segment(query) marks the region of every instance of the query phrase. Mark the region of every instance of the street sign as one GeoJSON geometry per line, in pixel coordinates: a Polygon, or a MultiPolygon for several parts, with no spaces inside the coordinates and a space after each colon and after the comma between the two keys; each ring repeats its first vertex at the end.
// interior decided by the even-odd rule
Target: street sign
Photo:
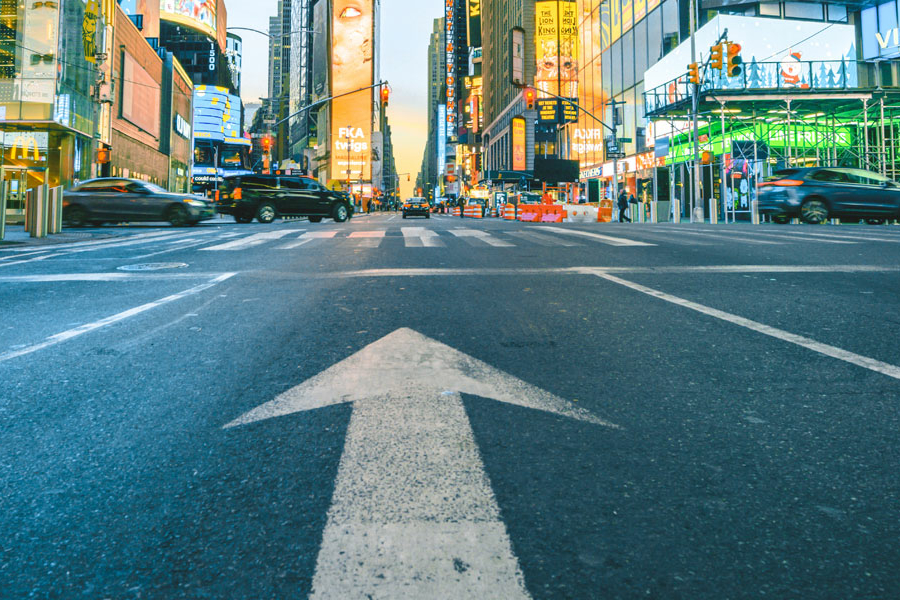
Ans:
{"type": "Polygon", "coordinates": [[[536,107],[538,115],[538,121],[542,124],[554,124],[558,122],[558,103],[556,99],[551,98],[549,99],[538,99],[536,103],[536,107]]]}
{"type": "Polygon", "coordinates": [[[561,107],[562,119],[564,123],[568,123],[577,122],[579,119],[579,111],[576,99],[569,100],[560,100],[561,107]]]}
{"type": "Polygon", "coordinates": [[[608,152],[606,156],[608,160],[609,159],[620,159],[625,158],[626,154],[621,152],[608,152]]]}
{"type": "Polygon", "coordinates": [[[624,144],[628,143],[632,143],[633,139],[631,138],[627,138],[621,137],[623,138],[618,138],[618,142],[624,144]]]}
{"type": "Polygon", "coordinates": [[[518,561],[514,554],[462,400],[463,393],[564,416],[607,427],[616,427],[579,407],[408,328],[400,328],[312,378],[227,424],[227,429],[347,402],[354,404],[312,582],[312,598],[405,597],[421,598],[438,596],[446,598],[529,598],[518,561]]]}

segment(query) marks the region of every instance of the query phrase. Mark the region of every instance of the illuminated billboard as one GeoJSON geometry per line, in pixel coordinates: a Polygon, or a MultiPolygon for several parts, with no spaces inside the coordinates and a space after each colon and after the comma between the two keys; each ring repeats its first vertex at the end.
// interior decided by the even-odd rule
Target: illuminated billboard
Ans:
{"type": "Polygon", "coordinates": [[[331,179],[368,182],[371,178],[371,156],[373,93],[371,89],[356,91],[373,85],[374,69],[373,53],[374,31],[373,5],[372,0],[334,0],[332,18],[332,62],[331,75],[333,99],[331,105],[331,179]]]}
{"type": "Polygon", "coordinates": [[[578,98],[578,50],[579,44],[577,10],[577,3],[573,0],[542,0],[535,3],[535,45],[536,71],[534,80],[535,86],[539,91],[570,98],[578,98]]]}
{"type": "Polygon", "coordinates": [[[517,171],[523,171],[527,169],[526,146],[526,123],[524,118],[520,117],[516,117],[511,120],[511,146],[512,170],[517,171]]]}
{"type": "Polygon", "coordinates": [[[478,48],[482,46],[481,8],[482,0],[467,0],[468,4],[467,13],[468,13],[467,28],[467,33],[468,43],[470,47],[478,48]]]}
{"type": "Polygon", "coordinates": [[[160,0],[160,15],[161,19],[198,30],[214,38],[218,38],[217,11],[218,0],[160,0]]]}
{"type": "Polygon", "coordinates": [[[225,114],[230,111],[228,89],[215,86],[197,85],[194,89],[194,97],[193,101],[194,113],[193,123],[194,129],[193,135],[195,139],[202,139],[214,141],[225,141],[225,114]]]}

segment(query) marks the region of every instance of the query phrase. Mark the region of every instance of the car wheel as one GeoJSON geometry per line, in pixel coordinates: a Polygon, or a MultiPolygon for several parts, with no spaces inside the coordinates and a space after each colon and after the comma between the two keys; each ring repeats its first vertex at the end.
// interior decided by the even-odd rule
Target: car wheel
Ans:
{"type": "Polygon", "coordinates": [[[253,219],[253,217],[249,217],[239,216],[235,215],[234,218],[237,223],[248,224],[246,223],[251,223],[253,219]]]}
{"type": "Polygon", "coordinates": [[[866,219],[866,223],[870,225],[880,225],[884,224],[885,220],[884,219],[876,218],[868,218],[870,219],[866,219]]]}
{"type": "Polygon", "coordinates": [[[785,215],[777,215],[772,217],[773,222],[777,224],[786,224],[790,222],[790,217],[785,215]]]}
{"type": "Polygon", "coordinates": [[[349,213],[347,207],[342,203],[338,203],[335,207],[333,213],[333,218],[335,222],[344,223],[349,217],[349,213]]]}
{"type": "Polygon", "coordinates": [[[309,222],[314,223],[318,223],[322,221],[323,217],[319,216],[312,216],[308,217],[309,222]]]}
{"type": "Polygon", "coordinates": [[[800,210],[801,219],[805,222],[812,224],[820,224],[825,222],[828,218],[829,211],[826,203],[821,198],[809,198],[802,203],[800,210]]]}
{"type": "Polygon", "coordinates": [[[276,216],[276,211],[274,206],[269,203],[263,203],[258,207],[256,218],[261,223],[267,224],[273,222],[276,216]]]}
{"type": "Polygon", "coordinates": [[[64,220],[72,226],[77,227],[84,227],[88,223],[89,215],[88,211],[81,206],[76,205],[76,206],[67,207],[64,212],[64,220]]]}
{"type": "Polygon", "coordinates": [[[165,219],[174,227],[181,227],[187,225],[189,222],[189,215],[187,209],[179,205],[172,205],[167,211],[165,219]]]}

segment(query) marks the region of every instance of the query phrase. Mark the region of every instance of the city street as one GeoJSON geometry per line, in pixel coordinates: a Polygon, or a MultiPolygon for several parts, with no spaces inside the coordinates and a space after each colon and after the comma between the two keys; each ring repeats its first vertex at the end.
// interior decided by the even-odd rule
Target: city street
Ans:
{"type": "Polygon", "coordinates": [[[900,598],[900,411],[900,226],[536,224],[434,215],[428,220],[378,212],[343,223],[297,221],[244,225],[220,218],[194,227],[103,227],[116,237],[45,246],[0,246],[0,417],[3,421],[0,598],[304,598],[559,598],[900,598]]]}

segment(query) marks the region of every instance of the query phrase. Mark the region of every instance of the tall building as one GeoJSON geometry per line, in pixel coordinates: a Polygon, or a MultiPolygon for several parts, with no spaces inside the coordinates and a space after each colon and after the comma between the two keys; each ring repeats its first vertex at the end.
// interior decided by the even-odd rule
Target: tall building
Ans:
{"type": "Polygon", "coordinates": [[[439,196],[442,182],[439,178],[444,176],[446,150],[439,152],[438,148],[445,148],[446,138],[445,112],[441,112],[442,123],[439,127],[439,104],[446,109],[445,92],[446,55],[445,50],[445,21],[443,17],[434,20],[428,48],[427,85],[428,102],[427,109],[427,140],[416,188],[422,188],[425,197],[432,197],[437,187],[439,196]],[[438,131],[443,132],[439,138],[438,131]]]}
{"type": "Polygon", "coordinates": [[[231,87],[235,94],[241,96],[241,79],[242,65],[243,43],[242,38],[234,33],[228,32],[226,42],[226,59],[231,73],[232,83],[231,87]]]}
{"type": "Polygon", "coordinates": [[[289,87],[289,113],[296,116],[290,120],[290,151],[291,159],[306,171],[310,170],[310,162],[314,160],[317,137],[316,122],[308,112],[297,113],[310,104],[312,95],[312,52],[314,36],[322,35],[313,30],[312,9],[313,0],[292,0],[291,15],[291,73],[289,87]]]}
{"type": "Polygon", "coordinates": [[[291,71],[291,48],[292,28],[291,17],[292,5],[291,0],[279,0],[277,4],[277,14],[269,19],[269,51],[268,96],[263,105],[268,114],[266,121],[274,121],[269,132],[274,134],[273,158],[277,165],[290,159],[290,127],[286,119],[289,115],[289,103],[290,81],[294,75],[291,71]]]}
{"type": "Polygon", "coordinates": [[[155,43],[173,53],[190,77],[194,85],[207,85],[225,87],[235,92],[232,72],[227,55],[227,36],[226,32],[227,14],[224,0],[217,0],[203,3],[199,10],[194,10],[193,3],[176,3],[160,0],[158,7],[154,1],[136,3],[145,11],[143,18],[144,36],[153,43],[153,33],[158,32],[158,37],[155,43]]]}

